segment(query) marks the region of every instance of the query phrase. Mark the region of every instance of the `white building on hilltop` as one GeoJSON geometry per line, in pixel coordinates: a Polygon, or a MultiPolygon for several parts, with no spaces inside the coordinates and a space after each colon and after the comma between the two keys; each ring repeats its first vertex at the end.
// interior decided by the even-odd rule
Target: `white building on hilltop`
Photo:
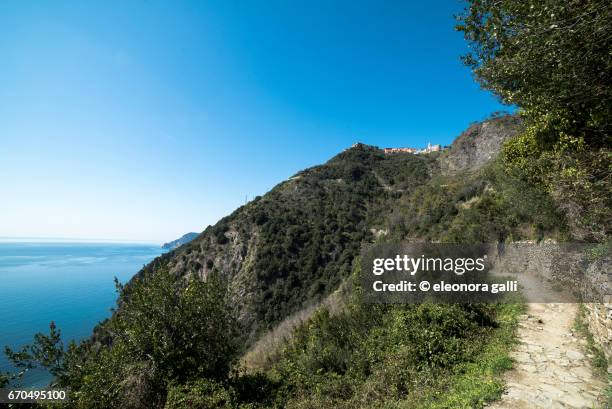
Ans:
{"type": "Polygon", "coordinates": [[[423,149],[417,150],[415,153],[419,154],[435,152],[441,151],[442,149],[440,144],[436,144],[432,145],[433,144],[428,143],[427,147],[423,149]]]}
{"type": "Polygon", "coordinates": [[[441,145],[437,144],[431,145],[433,144],[428,143],[427,147],[422,149],[418,149],[409,147],[389,148],[384,148],[383,151],[385,154],[404,153],[422,154],[441,151],[442,149],[441,145]]]}

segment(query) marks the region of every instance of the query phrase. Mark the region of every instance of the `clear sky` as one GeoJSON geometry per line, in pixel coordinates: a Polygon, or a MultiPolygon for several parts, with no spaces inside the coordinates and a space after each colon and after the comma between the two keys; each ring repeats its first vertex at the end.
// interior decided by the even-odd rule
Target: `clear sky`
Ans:
{"type": "Polygon", "coordinates": [[[190,231],[200,231],[254,196],[260,195],[299,170],[323,162],[356,141],[381,146],[424,146],[427,142],[449,144],[468,124],[502,108],[490,94],[480,90],[458,58],[467,49],[461,34],[454,31],[454,15],[464,7],[460,1],[415,2],[409,1],[155,1],[29,1],[7,0],[0,2],[0,173],[2,180],[0,200],[0,236],[51,237],[167,241],[190,231]]]}

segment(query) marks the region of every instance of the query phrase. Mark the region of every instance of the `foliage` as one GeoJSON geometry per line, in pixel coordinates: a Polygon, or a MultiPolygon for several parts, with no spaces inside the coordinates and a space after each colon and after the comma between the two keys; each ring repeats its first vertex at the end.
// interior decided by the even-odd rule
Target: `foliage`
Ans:
{"type": "Polygon", "coordinates": [[[476,173],[459,175],[454,177],[437,177],[415,189],[410,195],[403,196],[394,209],[394,214],[403,223],[393,223],[394,215],[389,219],[390,239],[402,239],[408,237],[424,237],[431,240],[456,243],[484,243],[510,239],[541,239],[545,236],[563,236],[565,232],[565,221],[563,216],[557,211],[550,197],[540,189],[521,178],[515,177],[506,171],[499,161],[494,161],[476,173]]]}
{"type": "Polygon", "coordinates": [[[175,251],[168,253],[142,271],[142,276],[168,262],[174,263],[177,272],[184,275],[197,270],[202,274],[213,271],[229,276],[239,282],[241,294],[248,293],[248,297],[240,297],[241,316],[245,317],[247,327],[244,332],[246,342],[252,341],[263,331],[272,327],[286,317],[330,293],[349,275],[355,258],[359,253],[362,243],[372,239],[371,227],[374,222],[385,218],[391,203],[401,195],[428,180],[434,156],[408,154],[386,155],[379,149],[364,145],[358,145],[341,153],[323,165],[304,170],[277,186],[265,195],[255,199],[207,229],[197,239],[175,251]]]}
{"type": "Polygon", "coordinates": [[[256,305],[259,319],[269,324],[276,323],[303,305],[305,301],[328,293],[339,285],[340,281],[350,273],[354,259],[359,252],[361,243],[370,239],[369,223],[371,219],[378,217],[383,203],[389,200],[389,195],[381,186],[379,178],[398,187],[415,184],[427,177],[426,161],[413,155],[402,157],[404,166],[393,163],[395,159],[383,156],[378,150],[365,147],[347,150],[323,166],[313,168],[299,173],[295,179],[276,188],[258,203],[257,213],[252,216],[258,224],[258,250],[252,265],[258,284],[256,305]]]}
{"type": "Polygon", "coordinates": [[[170,387],[164,409],[181,409],[185,408],[200,409],[214,409],[235,408],[235,401],[236,399],[231,390],[226,389],[223,385],[213,381],[204,379],[199,380],[183,385],[170,387]]]}
{"type": "Polygon", "coordinates": [[[144,407],[178,407],[239,409],[273,407],[316,408],[335,407],[382,407],[387,401],[408,404],[418,397],[432,403],[444,401],[432,391],[455,386],[454,382],[475,382],[478,388],[456,392],[456,399],[490,400],[501,388],[496,376],[505,366],[505,344],[499,345],[499,337],[511,331],[504,306],[469,305],[366,305],[361,302],[360,290],[356,287],[346,308],[333,316],[325,307],[299,327],[280,355],[280,359],[269,372],[249,375],[226,372],[227,364],[216,365],[214,360],[220,358],[231,363],[232,350],[227,351],[223,334],[232,334],[232,329],[209,319],[225,316],[217,305],[230,310],[223,302],[222,286],[213,278],[208,282],[191,281],[178,288],[171,285],[166,272],[159,272],[145,280],[133,283],[117,313],[105,326],[116,335],[110,346],[91,345],[80,355],[67,355],[61,347],[60,333],[52,329],[49,336],[37,335],[35,344],[23,351],[36,351],[44,345],[51,349],[52,362],[64,375],[58,378],[58,386],[71,388],[71,406],[81,408],[144,407]],[[200,340],[202,351],[192,350],[184,343],[186,339],[200,340]],[[190,290],[200,297],[202,307],[196,307],[186,295],[190,290]],[[188,338],[180,319],[187,317],[190,329],[188,338]],[[483,377],[494,380],[482,385],[474,381],[483,377]],[[213,325],[217,334],[211,338],[207,330],[213,325]],[[160,341],[158,346],[152,341],[153,334],[160,341]],[[191,362],[199,363],[198,367],[190,367],[191,362]],[[204,317],[199,318],[191,314],[196,312],[204,317]],[[166,330],[175,335],[169,339],[166,330]],[[165,357],[175,357],[166,362],[165,357]]]}
{"type": "Polygon", "coordinates": [[[502,158],[508,172],[534,185],[551,196],[559,209],[563,210],[570,224],[573,235],[578,239],[588,241],[605,241],[612,228],[612,215],[609,210],[612,206],[612,153],[609,149],[588,147],[583,139],[563,136],[549,149],[537,148],[536,137],[531,126],[520,136],[511,140],[503,147],[502,158]]]}
{"type": "Polygon", "coordinates": [[[464,57],[465,63],[473,69],[476,77],[483,87],[492,91],[507,103],[518,105],[530,119],[537,121],[538,137],[540,142],[556,141],[562,133],[583,139],[590,145],[603,146],[609,142],[611,110],[610,77],[612,62],[609,51],[609,26],[611,16],[609,2],[602,0],[573,0],[563,2],[552,0],[526,2],[521,0],[472,0],[463,14],[459,16],[458,29],[463,32],[471,47],[471,51],[464,57]]]}
{"type": "Polygon", "coordinates": [[[471,52],[464,57],[465,63],[472,68],[476,77],[483,87],[492,91],[507,103],[518,105],[526,124],[525,133],[506,143],[502,155],[508,171],[538,185],[552,196],[559,208],[565,212],[575,239],[590,241],[603,241],[612,228],[611,201],[612,155],[610,151],[610,120],[612,113],[610,78],[612,59],[609,50],[609,27],[612,15],[609,2],[602,0],[543,1],[531,2],[516,0],[473,0],[459,19],[458,29],[463,32],[471,47],[471,52]]]}
{"type": "Polygon", "coordinates": [[[309,169],[206,230],[199,238],[151,264],[125,287],[118,285],[120,299],[113,317],[101,324],[90,341],[57,354],[61,359],[56,383],[72,388],[75,407],[145,407],[180,407],[190,401],[194,407],[248,408],[279,407],[381,407],[385,401],[408,407],[413,400],[437,404],[445,400],[434,392],[455,386],[454,380],[467,387],[448,402],[485,402],[501,391],[497,373],[507,366],[506,343],[497,344],[495,340],[506,337],[511,324],[502,321],[503,307],[444,305],[394,306],[361,304],[356,290],[346,309],[334,314],[324,308],[297,329],[269,372],[249,375],[229,372],[244,337],[234,317],[225,283],[220,282],[220,273],[227,274],[224,256],[241,251],[235,240],[237,236],[253,237],[257,251],[246,258],[255,295],[257,320],[270,326],[309,300],[314,300],[332,289],[352,271],[362,243],[374,239],[369,229],[376,225],[389,232],[379,240],[416,237],[453,242],[485,242],[506,237],[529,238],[563,233],[563,219],[554,211],[547,195],[510,174],[497,162],[478,172],[446,177],[430,176],[435,170],[435,158],[408,154],[384,155],[375,148],[359,147],[344,152],[323,166],[309,169]],[[180,259],[190,271],[208,270],[206,283],[193,275],[173,275],[165,267],[169,257],[180,259]]]}
{"type": "Polygon", "coordinates": [[[604,259],[612,253],[612,238],[608,237],[608,239],[604,242],[588,248],[586,252],[586,256],[588,261],[593,262],[604,259]]]}
{"type": "Polygon", "coordinates": [[[495,321],[497,326],[493,334],[481,348],[476,359],[458,364],[453,375],[441,387],[437,385],[427,388],[418,400],[413,400],[401,406],[403,408],[436,409],[449,408],[480,408],[486,406],[486,402],[498,399],[502,394],[504,387],[504,383],[502,379],[503,372],[513,367],[509,353],[516,343],[515,332],[519,315],[524,312],[525,306],[519,298],[513,302],[509,302],[495,306],[496,316],[495,321]]]}
{"type": "Polygon", "coordinates": [[[18,373],[6,378],[15,381],[19,381],[27,371],[36,368],[44,368],[50,372],[54,377],[56,382],[63,383],[69,379],[71,368],[79,362],[78,357],[81,353],[83,347],[71,341],[65,349],[61,336],[61,331],[57,327],[53,321],[49,326],[49,334],[38,333],[34,335],[34,341],[32,345],[27,345],[18,351],[13,351],[9,346],[5,347],[5,354],[10,362],[18,369],[18,373]]]}
{"type": "MultiPolygon", "coordinates": [[[[324,166],[310,169],[207,230],[199,239],[170,254],[180,257],[211,250],[198,266],[184,260],[195,270],[209,268],[206,283],[192,275],[169,274],[163,257],[124,287],[118,284],[120,299],[114,315],[99,326],[92,340],[65,350],[58,347],[57,385],[71,387],[74,407],[178,407],[261,408],[382,407],[387,403],[402,407],[412,407],[414,402],[429,402],[433,407],[444,402],[482,403],[500,394],[499,372],[508,365],[506,353],[512,325],[499,318],[507,314],[502,306],[424,304],[411,306],[365,305],[360,302],[358,287],[345,309],[334,314],[324,308],[297,329],[268,372],[249,375],[229,372],[243,339],[219,273],[223,265],[213,252],[235,252],[235,234],[247,235],[247,229],[257,225],[257,253],[248,260],[258,297],[258,319],[270,325],[293,309],[329,290],[354,270],[361,243],[372,239],[370,227],[392,222],[394,214],[402,223],[388,226],[388,238],[423,237],[438,240],[460,242],[497,240],[501,235],[519,237],[556,233],[563,224],[545,197],[519,179],[511,178],[498,163],[474,174],[431,178],[432,159],[408,154],[385,156],[376,149],[365,147],[344,152],[324,166]],[[435,392],[448,389],[456,392],[442,396],[435,392]],[[228,241],[219,243],[221,235],[228,241]]],[[[61,346],[60,337],[52,334],[48,337],[61,346]]],[[[55,342],[37,342],[53,346],[55,342]]]]}
{"type": "Polygon", "coordinates": [[[41,333],[34,334],[34,345],[23,347],[21,351],[15,352],[8,345],[5,349],[5,353],[9,360],[13,362],[18,369],[27,370],[34,368],[39,361],[41,366],[47,368],[51,374],[57,377],[63,373],[63,360],[64,348],[61,339],[61,332],[56,326],[54,322],[51,322],[49,328],[49,335],[45,335],[41,333]]]}
{"type": "Polygon", "coordinates": [[[213,274],[205,282],[193,276],[179,282],[164,269],[132,282],[128,290],[118,285],[121,301],[117,311],[103,328],[112,335],[109,346],[96,343],[72,344],[64,350],[59,332],[52,323],[49,335],[37,334],[33,344],[16,353],[7,348],[7,354],[18,368],[30,368],[36,365],[46,368],[56,377],[54,381],[58,387],[71,387],[72,406],[85,408],[104,407],[151,407],[164,402],[168,385],[200,378],[215,380],[226,379],[238,352],[237,337],[238,326],[226,298],[225,285],[213,274]]]}
{"type": "Polygon", "coordinates": [[[499,374],[511,365],[508,353],[512,345],[517,316],[522,310],[519,304],[507,304],[494,306],[433,304],[411,305],[364,305],[356,295],[346,310],[334,315],[323,309],[296,331],[293,338],[286,346],[281,361],[270,371],[270,376],[283,381],[283,386],[277,393],[278,407],[300,408],[465,407],[481,407],[483,403],[499,396],[504,388],[499,374]]]}
{"type": "Polygon", "coordinates": [[[164,378],[181,380],[199,376],[218,379],[225,379],[237,350],[234,338],[238,331],[232,315],[232,310],[224,300],[225,291],[218,275],[211,275],[205,282],[194,276],[188,277],[185,283],[181,283],[177,286],[175,277],[163,271],[140,278],[140,282],[133,286],[116,316],[112,330],[117,341],[125,344],[130,356],[151,360],[155,368],[164,378]]]}

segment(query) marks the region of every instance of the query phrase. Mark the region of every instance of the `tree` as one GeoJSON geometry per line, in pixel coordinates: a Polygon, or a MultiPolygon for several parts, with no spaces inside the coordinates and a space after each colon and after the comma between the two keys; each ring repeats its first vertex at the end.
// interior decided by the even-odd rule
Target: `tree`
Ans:
{"type": "Polygon", "coordinates": [[[514,0],[470,0],[465,12],[459,16],[458,30],[463,32],[470,45],[471,50],[464,58],[464,62],[472,68],[477,79],[483,87],[492,91],[506,103],[519,105],[528,120],[538,123],[538,141],[543,144],[555,142],[563,133],[583,139],[590,145],[601,146],[609,142],[612,113],[610,72],[612,68],[612,60],[609,50],[612,9],[608,0],[540,0],[536,1],[514,0]]]}
{"type": "Polygon", "coordinates": [[[116,315],[111,330],[117,342],[123,342],[132,360],[150,360],[157,370],[165,379],[182,381],[194,377],[225,379],[238,350],[238,336],[239,332],[232,308],[226,297],[225,288],[217,274],[210,274],[205,282],[192,275],[184,281],[164,270],[160,270],[138,279],[126,289],[122,289],[120,298],[124,301],[116,315]]]}
{"type": "Polygon", "coordinates": [[[567,216],[572,234],[578,240],[603,241],[612,230],[612,218],[610,214],[612,181],[611,175],[612,159],[610,133],[612,114],[611,87],[612,57],[609,45],[612,20],[612,7],[607,0],[541,0],[535,1],[513,0],[470,0],[465,12],[459,16],[458,30],[462,31],[471,48],[463,61],[471,67],[482,87],[491,90],[505,102],[518,105],[526,126],[523,133],[505,143],[501,155],[507,170],[545,189],[567,216]]]}
{"type": "Polygon", "coordinates": [[[28,370],[38,367],[42,367],[46,369],[56,378],[61,377],[65,375],[64,355],[65,355],[64,346],[61,337],[61,332],[52,320],[49,326],[49,334],[38,333],[34,335],[34,344],[24,346],[21,350],[16,352],[6,345],[5,350],[5,354],[7,357],[19,371],[13,378],[17,379],[21,378],[28,370]]]}
{"type": "Polygon", "coordinates": [[[38,366],[48,369],[54,377],[54,385],[71,388],[71,405],[75,407],[122,407],[139,408],[154,407],[163,403],[170,385],[198,378],[225,381],[238,352],[239,330],[222,281],[216,274],[211,274],[205,282],[196,276],[180,279],[161,268],[135,279],[127,286],[116,285],[120,296],[118,309],[112,317],[100,326],[109,338],[105,344],[88,341],[78,345],[72,342],[65,349],[59,329],[51,322],[49,335],[35,334],[33,345],[25,345],[18,353],[6,347],[7,356],[21,372],[38,366]]]}

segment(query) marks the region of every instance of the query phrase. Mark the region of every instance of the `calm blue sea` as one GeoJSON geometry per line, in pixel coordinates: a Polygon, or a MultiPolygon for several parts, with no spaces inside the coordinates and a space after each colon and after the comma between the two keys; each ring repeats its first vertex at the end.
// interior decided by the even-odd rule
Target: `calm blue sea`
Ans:
{"type": "MultiPolygon", "coordinates": [[[[26,343],[31,343],[33,334],[37,332],[48,332],[49,323],[53,320],[62,332],[62,338],[66,341],[70,339],[78,340],[89,336],[97,322],[109,316],[116,299],[113,277],[118,277],[121,282],[126,282],[144,265],[163,252],[159,246],[131,244],[69,243],[22,243],[0,242],[0,370],[5,371],[12,369],[4,354],[4,346],[9,345],[15,349],[26,343]]],[[[50,375],[43,371],[32,371],[24,380],[24,386],[44,386],[50,381],[50,375]]]]}

